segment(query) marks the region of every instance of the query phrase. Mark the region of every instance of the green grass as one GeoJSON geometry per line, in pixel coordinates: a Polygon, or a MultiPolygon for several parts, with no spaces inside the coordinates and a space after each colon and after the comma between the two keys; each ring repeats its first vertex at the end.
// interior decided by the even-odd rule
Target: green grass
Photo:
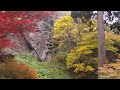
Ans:
{"type": "Polygon", "coordinates": [[[16,60],[23,63],[28,65],[36,69],[37,69],[40,79],[70,79],[70,76],[64,65],[55,61],[51,60],[52,61],[42,62],[41,62],[32,57],[31,54],[24,54],[16,56],[16,60]]]}

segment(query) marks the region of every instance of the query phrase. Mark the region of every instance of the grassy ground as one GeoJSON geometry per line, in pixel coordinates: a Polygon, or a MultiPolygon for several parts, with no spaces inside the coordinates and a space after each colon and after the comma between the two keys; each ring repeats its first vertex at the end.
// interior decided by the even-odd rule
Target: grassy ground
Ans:
{"type": "Polygon", "coordinates": [[[69,74],[65,68],[66,67],[62,64],[55,61],[40,62],[38,61],[29,54],[24,54],[16,56],[16,60],[20,62],[24,63],[30,66],[35,68],[36,69],[37,69],[39,76],[41,79],[70,79],[70,75],[69,74]]]}

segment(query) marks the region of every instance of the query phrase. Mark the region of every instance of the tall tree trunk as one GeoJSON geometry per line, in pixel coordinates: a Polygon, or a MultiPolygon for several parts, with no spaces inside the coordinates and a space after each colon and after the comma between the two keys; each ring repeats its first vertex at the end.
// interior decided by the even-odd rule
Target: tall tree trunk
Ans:
{"type": "Polygon", "coordinates": [[[103,66],[103,64],[107,63],[106,54],[105,44],[105,40],[104,27],[103,13],[103,11],[99,11],[97,12],[98,16],[98,20],[97,18],[98,24],[98,55],[99,61],[98,66],[101,67],[103,66]]]}

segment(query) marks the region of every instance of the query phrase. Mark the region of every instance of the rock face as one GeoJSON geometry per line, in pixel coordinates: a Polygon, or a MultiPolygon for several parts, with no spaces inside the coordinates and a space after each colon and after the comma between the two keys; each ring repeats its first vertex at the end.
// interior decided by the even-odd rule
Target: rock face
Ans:
{"type": "Polygon", "coordinates": [[[23,37],[19,39],[16,37],[17,38],[12,38],[15,36],[10,36],[12,40],[13,41],[21,47],[19,48],[9,48],[3,49],[3,55],[11,54],[12,55],[23,53],[32,53],[33,56],[39,60],[44,61],[46,61],[52,59],[51,49],[50,51],[49,46],[50,45],[52,45],[51,41],[50,43],[50,38],[46,33],[42,32],[43,33],[37,32],[33,32],[35,33],[30,33],[24,37],[23,37]]]}
{"type": "Polygon", "coordinates": [[[48,42],[50,41],[48,36],[43,34],[44,33],[40,33],[38,32],[36,33],[30,33],[29,36],[28,41],[30,45],[34,50],[32,51],[32,55],[37,58],[43,61],[49,60],[52,59],[52,55],[50,50],[48,46],[48,45],[52,43],[48,42]]]}
{"type": "Polygon", "coordinates": [[[52,55],[51,51],[49,47],[52,45],[51,40],[51,32],[52,28],[51,28],[53,24],[54,21],[50,20],[49,19],[49,23],[45,22],[42,21],[37,23],[38,25],[38,30],[40,31],[36,32],[28,33],[24,33],[24,37],[23,37],[19,39],[13,35],[7,36],[10,38],[12,38],[10,39],[21,47],[16,49],[14,47],[14,49],[12,48],[8,48],[3,50],[4,54],[4,55],[9,54],[16,55],[14,54],[25,53],[32,53],[33,56],[39,60],[44,61],[50,60],[52,59],[52,55]]]}
{"type": "Polygon", "coordinates": [[[29,36],[29,38],[27,38],[27,40],[30,45],[34,50],[32,51],[32,55],[42,61],[45,61],[53,59],[52,58],[52,53],[50,49],[49,50],[49,45],[52,45],[51,40],[51,29],[48,25],[46,29],[46,27],[44,22],[42,21],[40,22],[38,22],[38,27],[39,31],[34,33],[29,33],[28,37],[29,36]]]}
{"type": "Polygon", "coordinates": [[[56,17],[57,16],[54,16],[50,17],[43,21],[41,21],[37,23],[38,27],[37,27],[39,31],[37,32],[24,34],[26,35],[20,39],[19,39],[13,35],[9,36],[9,38],[11,38],[13,42],[14,42],[19,45],[20,45],[20,48],[15,49],[11,48],[4,49],[4,51],[3,51],[5,55],[7,54],[11,54],[13,55],[21,53],[32,53],[33,56],[39,60],[44,61],[51,60],[52,58],[52,50],[50,49],[52,46],[51,38],[52,34],[52,27],[54,23],[55,19],[56,20],[58,16],[62,16],[61,14],[56,17]]]}

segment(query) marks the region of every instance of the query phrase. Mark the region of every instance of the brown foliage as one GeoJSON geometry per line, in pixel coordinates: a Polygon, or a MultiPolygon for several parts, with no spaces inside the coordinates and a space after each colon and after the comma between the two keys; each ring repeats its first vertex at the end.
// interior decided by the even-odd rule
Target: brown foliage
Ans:
{"type": "Polygon", "coordinates": [[[8,78],[11,79],[39,79],[37,72],[37,70],[26,65],[15,61],[16,60],[12,60],[10,61],[6,60],[5,62],[0,63],[0,77],[8,79],[8,78]]]}
{"type": "Polygon", "coordinates": [[[106,64],[102,67],[99,67],[98,74],[99,79],[120,79],[120,61],[119,59],[116,63],[106,64]]]}

